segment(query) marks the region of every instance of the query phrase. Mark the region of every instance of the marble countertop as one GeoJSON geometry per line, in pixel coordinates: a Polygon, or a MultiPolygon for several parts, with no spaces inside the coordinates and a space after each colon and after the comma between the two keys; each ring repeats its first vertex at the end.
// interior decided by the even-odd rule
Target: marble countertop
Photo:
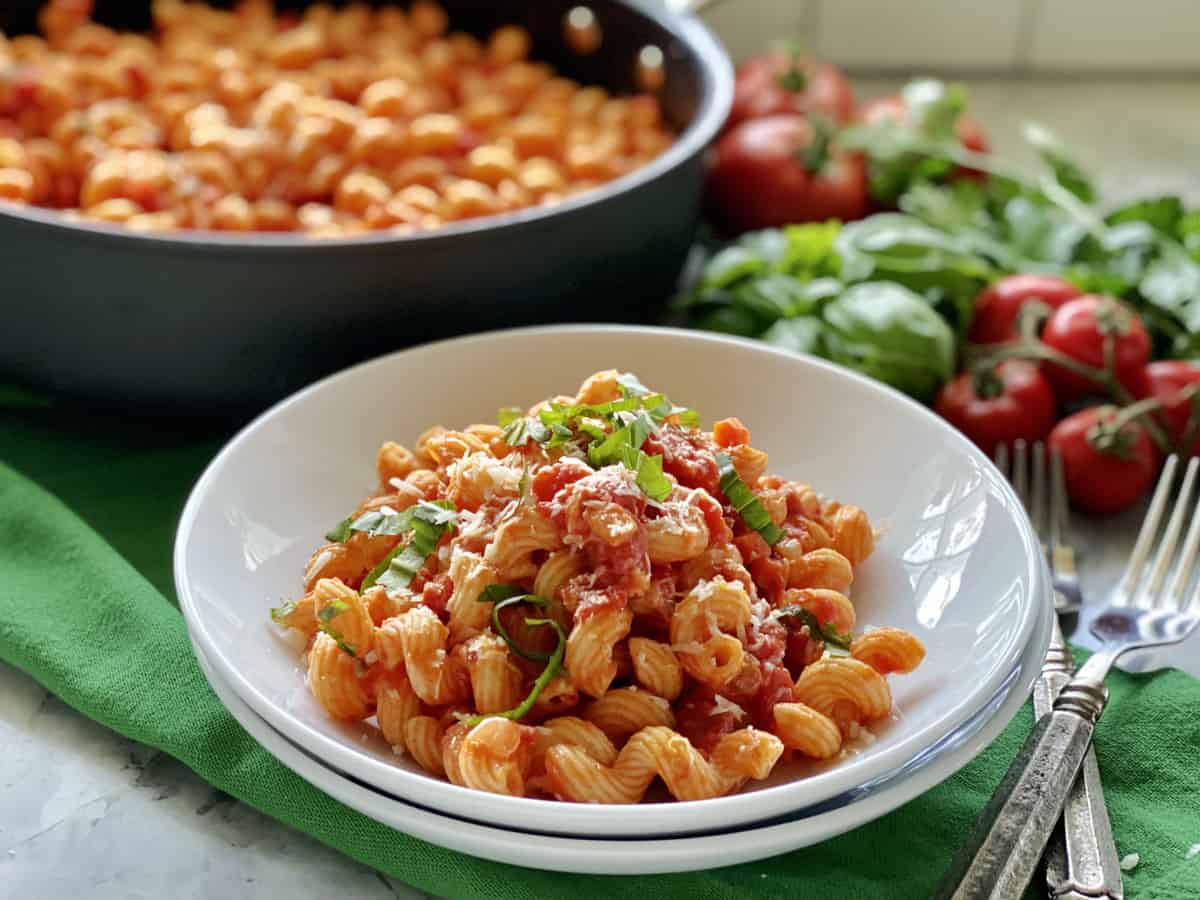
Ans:
{"type": "MultiPolygon", "coordinates": [[[[76,713],[20,671],[0,663],[0,875],[0,898],[117,900],[263,897],[316,898],[335,894],[343,900],[412,900],[427,896],[367,868],[216,791],[175,760],[148,747],[123,738],[76,713]]],[[[1200,120],[1187,113],[1195,107],[1196,87],[1180,82],[1131,82],[1052,83],[1022,80],[988,80],[970,84],[972,110],[989,127],[997,152],[1014,159],[1028,158],[1019,138],[1019,123],[1030,118],[1051,126],[1100,177],[1101,192],[1114,202],[1150,192],[1175,192],[1200,205],[1200,169],[1195,163],[1200,142],[1200,120]]],[[[1075,521],[1076,540],[1084,550],[1084,588],[1098,598],[1115,579],[1132,543],[1140,509],[1111,521],[1075,521]]],[[[861,80],[857,86],[863,98],[896,89],[896,80],[861,80]]],[[[1189,652],[1177,653],[1178,663],[1200,678],[1200,656],[1193,638],[1189,652]]]]}

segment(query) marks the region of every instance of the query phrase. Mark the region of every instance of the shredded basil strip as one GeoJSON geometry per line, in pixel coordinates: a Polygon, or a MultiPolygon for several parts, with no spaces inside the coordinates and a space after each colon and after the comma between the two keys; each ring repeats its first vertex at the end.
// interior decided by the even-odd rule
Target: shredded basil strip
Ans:
{"type": "Polygon", "coordinates": [[[330,636],[342,650],[351,656],[358,657],[354,646],[347,642],[339,631],[331,626],[330,622],[340,613],[351,608],[345,600],[335,599],[327,606],[321,609],[317,616],[319,630],[330,636]]]}
{"type": "Polygon", "coordinates": [[[297,602],[288,600],[282,603],[280,606],[270,609],[270,616],[273,621],[281,625],[288,625],[284,620],[297,608],[297,602]]]}
{"type": "Polygon", "coordinates": [[[497,419],[497,425],[503,428],[507,426],[516,420],[524,417],[525,411],[518,407],[503,407],[498,410],[497,419]]]}
{"type": "Polygon", "coordinates": [[[349,516],[340,522],[335,527],[325,534],[325,538],[329,541],[339,543],[343,543],[349,538],[351,531],[351,526],[354,520],[354,516],[349,516]]]}
{"type": "Polygon", "coordinates": [[[524,623],[528,626],[547,626],[553,628],[558,638],[557,646],[550,656],[546,666],[535,681],[528,696],[515,708],[503,712],[473,716],[463,720],[467,725],[472,727],[487,718],[498,717],[519,720],[531,710],[538,697],[561,668],[567,639],[566,635],[558,622],[552,619],[539,619],[525,618],[524,623]]]}
{"type": "Polygon", "coordinates": [[[848,652],[853,638],[852,634],[841,634],[833,626],[832,622],[822,625],[814,614],[809,610],[797,605],[791,605],[781,609],[779,615],[792,617],[800,619],[809,629],[812,634],[819,637],[828,645],[839,649],[848,652]]]}
{"type": "Polygon", "coordinates": [[[512,652],[530,661],[548,662],[554,654],[543,651],[526,650],[517,643],[503,626],[499,614],[503,609],[522,603],[527,603],[542,608],[549,606],[551,601],[539,596],[526,593],[514,585],[489,585],[477,599],[482,602],[490,601],[495,604],[491,611],[491,622],[493,629],[505,642],[512,652]]]}
{"type": "Polygon", "coordinates": [[[775,545],[785,534],[771,519],[764,507],[737,473],[728,454],[718,452],[715,455],[720,477],[720,488],[748,527],[759,533],[769,545],[775,545]]]}
{"type": "Polygon", "coordinates": [[[661,502],[671,495],[672,485],[663,470],[663,458],[659,456],[650,456],[640,450],[624,447],[621,451],[620,459],[625,466],[636,473],[636,482],[641,490],[652,500],[661,502]]]}
{"type": "MultiPolygon", "coordinates": [[[[362,584],[361,589],[366,590],[377,584],[390,591],[408,587],[444,534],[453,529],[458,511],[449,500],[423,501],[389,519],[387,528],[399,527],[398,520],[403,520],[404,530],[412,530],[412,536],[407,545],[399,545],[387,554],[368,574],[362,584]]],[[[395,534],[401,531],[373,531],[377,534],[395,534]]],[[[382,519],[375,527],[384,527],[382,519]]],[[[369,513],[364,518],[374,515],[369,513]]]]}

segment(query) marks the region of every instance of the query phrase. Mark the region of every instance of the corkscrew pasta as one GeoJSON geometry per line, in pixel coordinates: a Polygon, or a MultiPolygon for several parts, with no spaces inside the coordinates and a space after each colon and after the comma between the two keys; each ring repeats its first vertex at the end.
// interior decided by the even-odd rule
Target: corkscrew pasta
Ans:
{"type": "Polygon", "coordinates": [[[824,498],[808,485],[767,474],[768,454],[750,444],[750,430],[735,418],[701,430],[697,414],[644,387],[634,376],[606,370],[588,378],[574,397],[558,397],[529,409],[501,409],[497,424],[429,428],[412,447],[385,442],[375,460],[380,487],[331,530],[308,562],[297,599],[271,611],[274,622],[307,638],[307,678],[316,702],[334,719],[364,722],[429,774],[478,791],[591,803],[639,803],[657,780],[676,801],[718,797],[766,777],[784,756],[834,760],[872,723],[892,714],[889,675],[912,672],[925,656],[919,638],[897,627],[878,627],[856,635],[857,617],[850,597],[855,570],[873,551],[875,534],[863,509],[824,498]]]}

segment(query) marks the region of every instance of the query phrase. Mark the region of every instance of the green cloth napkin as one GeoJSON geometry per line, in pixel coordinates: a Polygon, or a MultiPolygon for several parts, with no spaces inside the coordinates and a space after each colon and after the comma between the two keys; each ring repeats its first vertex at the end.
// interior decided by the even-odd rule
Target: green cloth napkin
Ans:
{"type": "MultiPolygon", "coordinates": [[[[631,877],[562,875],[487,862],[436,847],[384,827],[331,799],[280,764],[243,731],[212,694],[194,659],[170,584],[170,550],[176,521],[189,487],[225,435],[201,429],[189,434],[174,426],[11,406],[0,418],[0,485],[0,658],[24,670],[81,713],[181,760],[207,781],[257,809],[387,874],[434,894],[467,898],[556,898],[566,896],[646,898],[926,898],[1031,727],[1027,709],[986,752],[945,783],[876,822],[823,844],[759,862],[694,874],[631,877]]],[[[1137,677],[1115,674],[1110,680],[1112,701],[1095,737],[1120,852],[1140,854],[1140,864],[1125,876],[1129,900],[1180,900],[1200,897],[1200,856],[1185,859],[1189,847],[1200,842],[1200,683],[1178,671],[1137,677]]]]}

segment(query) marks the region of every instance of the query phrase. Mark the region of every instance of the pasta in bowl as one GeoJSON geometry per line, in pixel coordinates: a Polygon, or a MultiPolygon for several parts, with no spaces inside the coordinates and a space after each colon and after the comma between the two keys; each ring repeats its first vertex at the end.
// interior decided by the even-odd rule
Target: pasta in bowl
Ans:
{"type": "Polygon", "coordinates": [[[875,533],[864,509],[824,497],[808,484],[769,474],[767,453],[751,444],[751,431],[737,418],[724,418],[705,431],[697,411],[677,405],[630,374],[606,369],[587,378],[574,396],[549,399],[530,409],[502,408],[496,423],[430,428],[410,448],[388,441],[376,454],[378,488],[329,532],[307,562],[301,596],[270,611],[277,625],[303,637],[309,690],[327,715],[347,722],[370,721],[392,749],[455,785],[489,793],[590,803],[637,804],[658,779],[675,801],[715,799],[768,776],[784,756],[831,760],[871,738],[863,726],[892,714],[889,675],[912,672],[926,655],[922,641],[902,628],[883,626],[859,632],[850,595],[856,569],[874,551],[875,533]]]}

